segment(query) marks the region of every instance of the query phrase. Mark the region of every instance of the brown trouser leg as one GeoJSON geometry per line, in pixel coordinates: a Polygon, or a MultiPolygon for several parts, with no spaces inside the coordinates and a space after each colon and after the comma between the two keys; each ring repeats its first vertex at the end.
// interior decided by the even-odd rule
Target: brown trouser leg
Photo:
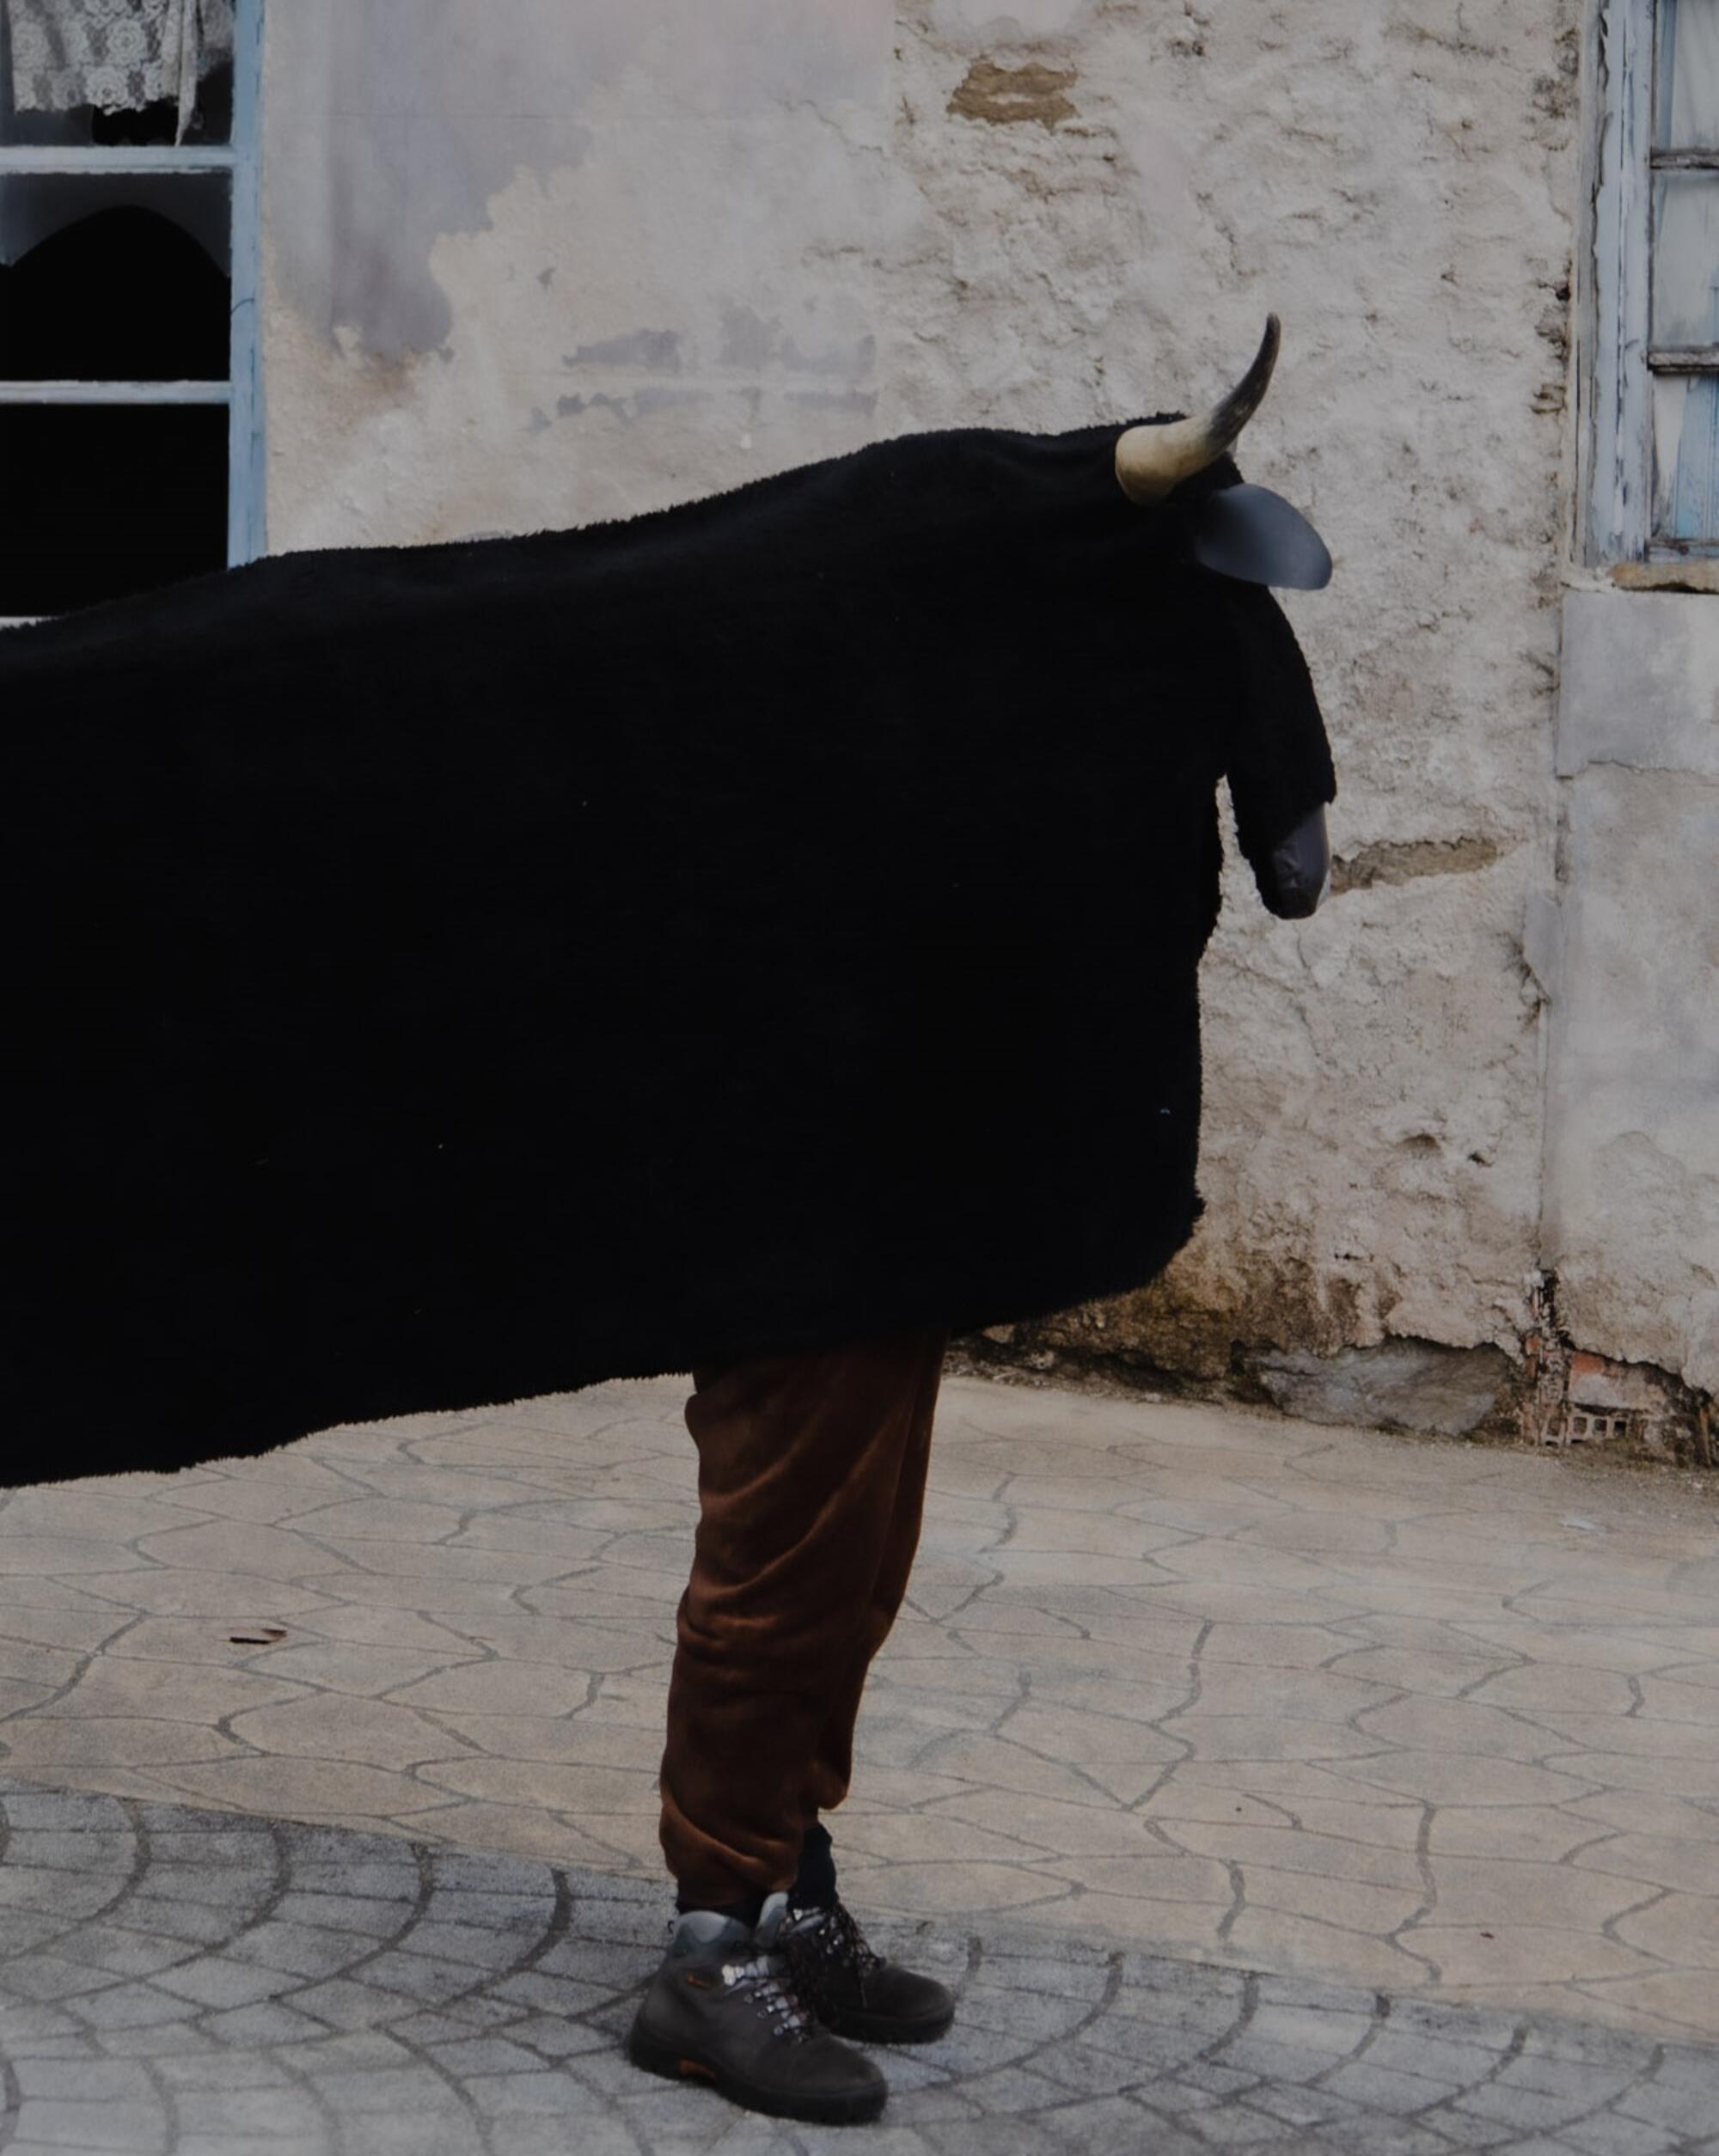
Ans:
{"type": "Polygon", "coordinates": [[[698,1451],[700,1511],[691,1579],[680,1603],[662,1778],[662,1846],[685,1906],[719,1907],[793,1883],[804,1829],[845,1797],[851,1774],[853,1733],[866,1672],[903,1598],[919,1536],[932,1425],[947,1332],[939,1327],[696,1371],[685,1417],[698,1451]]]}

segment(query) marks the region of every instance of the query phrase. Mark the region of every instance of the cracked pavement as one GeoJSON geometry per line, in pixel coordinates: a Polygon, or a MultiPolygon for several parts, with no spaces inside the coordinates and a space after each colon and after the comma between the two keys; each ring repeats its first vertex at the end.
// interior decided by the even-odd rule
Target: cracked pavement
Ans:
{"type": "MultiPolygon", "coordinates": [[[[709,2093],[637,2074],[618,2047],[662,1943],[661,1900],[653,1885],[508,1856],[459,1854],[383,1836],[0,1785],[9,1953],[0,1959],[0,2146],[18,2156],[89,2149],[157,2156],[473,2156],[815,2155],[856,2145],[855,2130],[794,2128],[737,2113],[709,2093]]],[[[941,2043],[886,2055],[892,2093],[883,2122],[856,2138],[881,2156],[1030,2156],[1061,2149],[1180,2156],[1235,2147],[1415,2156],[1486,2148],[1520,2156],[1649,2156],[1719,2147],[1714,2053],[1703,2049],[1284,1977],[1207,1968],[1001,1924],[929,1927],[899,1920],[876,1927],[878,1939],[957,1988],[958,2024],[941,2043]]]]}
{"type": "MultiPolygon", "coordinates": [[[[977,1987],[943,2061],[896,2054],[880,2147],[989,2150],[1231,2145],[1628,2153],[1719,2145],[1719,1518],[1710,1484],[1182,1406],[950,1379],[939,1410],[926,1531],[908,1603],[867,1692],[853,1799],[834,1822],[847,1898],[977,1987]],[[1092,2006],[1098,1970],[1140,2056],[1070,2089],[1027,2041],[1092,2006]],[[1446,2049],[1441,2095],[1393,2049],[1407,2031],[1446,2049]],[[1159,2048],[1183,2027],[1203,2032],[1165,2089],[1159,2048]],[[1261,2051],[1260,2001],[1282,2007],[1275,2052],[1261,2051]]],[[[302,2075],[379,2073],[386,2044],[425,2041],[456,2147],[545,2147],[573,2097],[635,2148],[736,2148],[811,2143],[633,2075],[612,2053],[621,1996],[655,1959],[668,1903],[654,1833],[664,1690],[694,1506],[694,1462],[674,1379],[328,1432],[258,1461],[15,1493],[0,1502],[0,1763],[13,1836],[0,1860],[0,2031],[42,2088],[12,2090],[16,2147],[73,2146],[18,2106],[85,2102],[156,2135],[89,2147],[247,2149],[237,2125],[193,2129],[160,2092],[217,2042],[294,2101],[275,2152],[341,2147],[339,2103],[302,2075]],[[372,2011],[360,1987],[400,1963],[397,1896],[348,1886],[346,1915],[297,1905],[352,1871],[404,1866],[419,1890],[487,1896],[502,1913],[468,1925],[462,1976],[372,2011]],[[471,2134],[484,2052],[441,2053],[521,2016],[519,1952],[541,1948],[627,1972],[598,1998],[548,2009],[579,2053],[557,2058],[539,2031],[492,2069],[536,2092],[471,2134]],[[144,1951],[137,1913],[199,1906],[188,1855],[171,1890],[131,1885],[124,1940],[81,1902],[195,1848],[278,1954],[249,2003],[233,1994],[228,1910],[144,1951]],[[72,1964],[181,2004],[123,2028],[52,1992],[72,1964]],[[281,1976],[370,2017],[288,2030],[281,1976]],[[38,1926],[74,1916],[98,1941],[67,1949],[38,1926]],[[31,1835],[54,1883],[46,1908],[29,1899],[31,1835]],[[99,2056],[111,2100],[68,2070],[99,2056]],[[66,1806],[57,1823],[20,1824],[33,1803],[66,1806]]],[[[411,1954],[462,1922],[418,1914],[411,1954]]],[[[1119,2055],[1083,2025],[1081,2055],[1119,2055]]]]}

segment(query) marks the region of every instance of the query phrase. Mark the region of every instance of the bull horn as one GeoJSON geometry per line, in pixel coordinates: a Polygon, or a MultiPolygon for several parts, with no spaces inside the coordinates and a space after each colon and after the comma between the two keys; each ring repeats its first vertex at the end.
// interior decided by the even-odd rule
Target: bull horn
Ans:
{"type": "Polygon", "coordinates": [[[1218,406],[1205,414],[1159,424],[1141,424],[1127,428],[1117,439],[1115,455],[1116,477],[1124,493],[1134,502],[1146,504],[1160,501],[1180,482],[1207,468],[1232,446],[1263,401],[1275,367],[1282,336],[1279,317],[1269,315],[1264,334],[1255,359],[1243,379],[1218,406]]]}

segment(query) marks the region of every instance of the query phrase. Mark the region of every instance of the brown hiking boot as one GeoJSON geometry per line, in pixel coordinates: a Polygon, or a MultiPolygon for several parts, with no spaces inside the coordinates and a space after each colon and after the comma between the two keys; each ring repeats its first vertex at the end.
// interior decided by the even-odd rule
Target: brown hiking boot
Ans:
{"type": "Polygon", "coordinates": [[[950,2029],[955,2012],[955,1999],[942,1984],[891,1964],[871,1948],[846,1906],[837,1898],[827,1906],[789,1906],[775,1940],[792,1970],[800,1993],[823,2025],[842,2037],[866,2043],[911,2043],[933,2041],[950,2029]]]}
{"type": "Polygon", "coordinates": [[[875,2120],[884,2108],[888,2083],[872,2062],[819,2027],[775,1941],[787,1905],[786,1894],[769,1896],[756,1930],[713,1911],[690,1911],[678,1918],[668,1952],[637,2012],[626,2047],[635,2065],[670,2079],[705,2081],[737,2104],[756,2111],[822,2124],[875,2120]]]}

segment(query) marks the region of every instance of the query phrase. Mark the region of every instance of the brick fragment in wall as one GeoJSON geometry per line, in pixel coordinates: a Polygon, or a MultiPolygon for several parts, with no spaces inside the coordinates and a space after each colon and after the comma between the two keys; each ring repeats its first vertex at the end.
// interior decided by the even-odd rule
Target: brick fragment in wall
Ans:
{"type": "Polygon", "coordinates": [[[976,60],[951,98],[947,109],[951,113],[1001,125],[1037,120],[1050,130],[1061,120],[1078,118],[1078,109],[1067,95],[1078,72],[1073,66],[1061,68],[1037,62],[1011,69],[987,60],[976,60]]]}
{"type": "Polygon", "coordinates": [[[1399,884],[1424,876],[1470,873],[1489,867],[1499,858],[1500,846],[1491,839],[1468,836],[1457,839],[1375,842],[1333,862],[1331,887],[1333,896],[1379,884],[1399,884]]]}
{"type": "Polygon", "coordinates": [[[1612,1409],[1662,1416],[1671,1409],[1671,1385],[1665,1374],[1650,1365],[1618,1362],[1597,1353],[1578,1350],[1570,1354],[1567,1389],[1569,1402],[1576,1407],[1612,1409]]]}

